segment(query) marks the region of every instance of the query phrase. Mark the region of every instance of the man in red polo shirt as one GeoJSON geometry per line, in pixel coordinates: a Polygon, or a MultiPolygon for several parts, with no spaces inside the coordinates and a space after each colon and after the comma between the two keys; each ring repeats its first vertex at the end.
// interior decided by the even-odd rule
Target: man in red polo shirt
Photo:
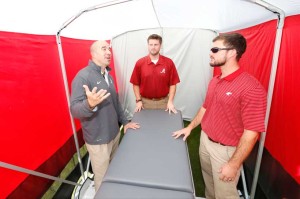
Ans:
{"type": "Polygon", "coordinates": [[[149,109],[164,109],[170,112],[177,113],[173,103],[174,98],[176,91],[176,84],[180,82],[178,74],[175,66],[172,60],[164,56],[160,55],[160,51],[162,42],[162,37],[156,34],[152,34],[147,38],[149,55],[142,58],[137,61],[133,70],[130,81],[133,85],[133,88],[136,99],[136,105],[135,112],[139,112],[142,108],[149,109]]]}
{"type": "Polygon", "coordinates": [[[183,141],[190,135],[191,130],[201,123],[202,130],[201,135],[199,152],[202,172],[205,184],[205,193],[207,199],[218,198],[240,198],[236,188],[239,178],[241,166],[253,148],[259,136],[259,133],[265,131],[266,97],[266,92],[262,85],[252,76],[238,67],[238,62],[242,55],[246,49],[246,40],[241,34],[235,33],[218,35],[213,41],[213,47],[210,53],[210,65],[213,67],[220,67],[221,71],[221,75],[215,77],[210,81],[205,101],[195,117],[187,127],[181,130],[174,132],[173,135],[176,138],[183,134],[183,141]]]}

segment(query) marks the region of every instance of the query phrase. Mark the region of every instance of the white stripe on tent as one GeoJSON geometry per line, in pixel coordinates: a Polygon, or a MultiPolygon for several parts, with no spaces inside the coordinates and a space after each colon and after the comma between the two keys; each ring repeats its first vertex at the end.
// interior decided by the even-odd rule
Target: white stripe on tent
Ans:
{"type": "Polygon", "coordinates": [[[1,167],[17,171],[33,175],[40,177],[41,177],[65,183],[72,185],[78,186],[82,186],[80,184],[72,182],[72,181],[65,180],[60,178],[49,175],[39,172],[32,170],[17,166],[3,162],[0,161],[0,167],[1,167]]]}

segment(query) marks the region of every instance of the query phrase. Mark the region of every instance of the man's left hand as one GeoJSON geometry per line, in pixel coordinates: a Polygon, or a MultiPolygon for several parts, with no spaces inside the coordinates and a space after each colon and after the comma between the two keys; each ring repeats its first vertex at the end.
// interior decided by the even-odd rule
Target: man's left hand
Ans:
{"type": "Polygon", "coordinates": [[[175,115],[177,113],[177,109],[176,111],[175,107],[173,103],[169,101],[167,104],[167,109],[164,111],[169,111],[169,113],[170,115],[172,111],[175,115]]]}
{"type": "Polygon", "coordinates": [[[126,124],[124,127],[124,132],[125,134],[128,128],[135,129],[139,129],[140,127],[139,123],[129,122],[131,123],[126,124]]]}

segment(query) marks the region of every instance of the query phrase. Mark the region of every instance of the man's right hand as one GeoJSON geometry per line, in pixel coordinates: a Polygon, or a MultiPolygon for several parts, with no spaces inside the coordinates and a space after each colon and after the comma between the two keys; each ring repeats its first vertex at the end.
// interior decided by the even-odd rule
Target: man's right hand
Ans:
{"type": "Polygon", "coordinates": [[[139,112],[143,109],[144,109],[142,101],[140,101],[136,103],[135,112],[139,112]]]}
{"type": "Polygon", "coordinates": [[[107,93],[107,90],[101,89],[97,92],[97,87],[95,87],[90,91],[87,85],[83,85],[87,98],[90,108],[92,109],[94,108],[104,100],[110,96],[110,93],[107,93]]]}
{"type": "Polygon", "coordinates": [[[180,137],[182,135],[184,135],[183,140],[184,141],[186,140],[189,135],[190,135],[191,131],[190,129],[186,127],[187,128],[184,128],[175,132],[172,133],[172,136],[176,139],[180,137]]]}

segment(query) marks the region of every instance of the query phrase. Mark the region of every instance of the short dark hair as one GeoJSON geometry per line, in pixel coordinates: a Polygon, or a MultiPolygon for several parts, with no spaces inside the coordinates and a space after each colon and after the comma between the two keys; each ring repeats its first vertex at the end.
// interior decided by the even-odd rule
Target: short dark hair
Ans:
{"type": "Polygon", "coordinates": [[[223,41],[226,48],[232,48],[236,50],[237,52],[237,56],[236,58],[238,62],[240,58],[241,58],[243,54],[246,50],[247,45],[246,40],[243,35],[242,35],[238,33],[228,33],[224,34],[221,34],[213,39],[213,42],[220,40],[222,40],[223,41]]]}
{"type": "Polygon", "coordinates": [[[147,40],[148,44],[150,39],[159,40],[159,43],[162,44],[162,37],[160,35],[156,34],[151,34],[148,38],[147,40]]]}

